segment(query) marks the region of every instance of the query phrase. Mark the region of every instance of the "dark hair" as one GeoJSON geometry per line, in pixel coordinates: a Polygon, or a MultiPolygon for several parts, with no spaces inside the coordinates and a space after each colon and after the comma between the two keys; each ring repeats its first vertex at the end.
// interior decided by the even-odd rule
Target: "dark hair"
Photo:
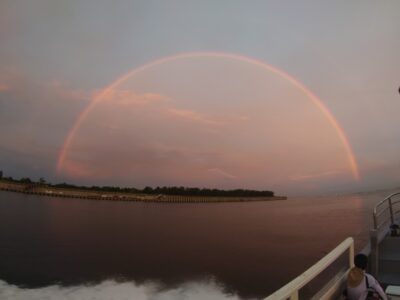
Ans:
{"type": "Polygon", "coordinates": [[[365,270],[367,266],[368,262],[368,259],[366,255],[359,253],[361,254],[357,254],[354,258],[354,262],[355,266],[361,269],[365,270]]]}

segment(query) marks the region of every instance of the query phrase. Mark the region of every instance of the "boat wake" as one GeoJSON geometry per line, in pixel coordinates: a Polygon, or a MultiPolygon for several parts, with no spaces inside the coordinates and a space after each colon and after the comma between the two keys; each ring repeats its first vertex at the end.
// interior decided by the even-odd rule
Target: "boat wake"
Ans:
{"type": "Polygon", "coordinates": [[[0,299],[7,300],[45,300],[49,299],[66,300],[82,300],[90,299],[107,300],[112,299],[125,300],[182,300],[186,299],[203,300],[210,299],[223,300],[239,300],[238,295],[229,295],[225,294],[218,285],[212,282],[191,282],[183,284],[177,287],[166,289],[152,283],[147,283],[140,285],[130,282],[119,282],[112,280],[107,280],[97,284],[89,285],[81,285],[64,287],[59,285],[53,285],[45,287],[31,289],[18,287],[0,280],[0,299]]]}

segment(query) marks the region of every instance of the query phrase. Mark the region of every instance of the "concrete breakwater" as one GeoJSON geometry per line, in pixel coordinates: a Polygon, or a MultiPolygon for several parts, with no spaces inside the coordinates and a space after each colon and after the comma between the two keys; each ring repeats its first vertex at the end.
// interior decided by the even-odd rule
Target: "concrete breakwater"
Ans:
{"type": "Polygon", "coordinates": [[[268,201],[279,200],[285,200],[288,198],[283,196],[265,197],[229,197],[207,196],[165,195],[161,194],[157,195],[139,194],[108,192],[73,189],[69,189],[55,188],[50,186],[30,184],[25,184],[10,182],[0,182],[0,190],[36,195],[49,196],[54,197],[75,198],[93,200],[124,201],[149,202],[172,203],[207,203],[230,202],[268,201]]]}

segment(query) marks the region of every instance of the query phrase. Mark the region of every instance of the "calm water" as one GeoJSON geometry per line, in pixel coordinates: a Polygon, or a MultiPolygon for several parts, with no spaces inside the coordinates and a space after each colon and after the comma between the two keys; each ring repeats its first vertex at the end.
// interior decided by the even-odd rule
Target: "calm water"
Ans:
{"type": "Polygon", "coordinates": [[[184,285],[205,282],[219,290],[221,294],[241,298],[259,298],[267,295],[306,269],[348,236],[354,236],[357,241],[356,246],[359,250],[366,243],[373,205],[389,192],[359,195],[318,198],[294,198],[286,201],[208,204],[152,204],[55,198],[0,192],[0,288],[0,294],[13,285],[19,285],[18,292],[40,287],[57,286],[101,285],[108,281],[124,284],[132,282],[137,286],[155,283],[164,290],[178,289],[184,285]]]}

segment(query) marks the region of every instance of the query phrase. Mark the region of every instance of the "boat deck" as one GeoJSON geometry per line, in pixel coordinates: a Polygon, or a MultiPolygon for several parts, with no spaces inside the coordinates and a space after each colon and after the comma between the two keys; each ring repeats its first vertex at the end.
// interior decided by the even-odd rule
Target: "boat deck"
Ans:
{"type": "Polygon", "coordinates": [[[384,285],[393,285],[400,286],[400,236],[388,236],[379,244],[379,257],[378,280],[384,285]]]}

